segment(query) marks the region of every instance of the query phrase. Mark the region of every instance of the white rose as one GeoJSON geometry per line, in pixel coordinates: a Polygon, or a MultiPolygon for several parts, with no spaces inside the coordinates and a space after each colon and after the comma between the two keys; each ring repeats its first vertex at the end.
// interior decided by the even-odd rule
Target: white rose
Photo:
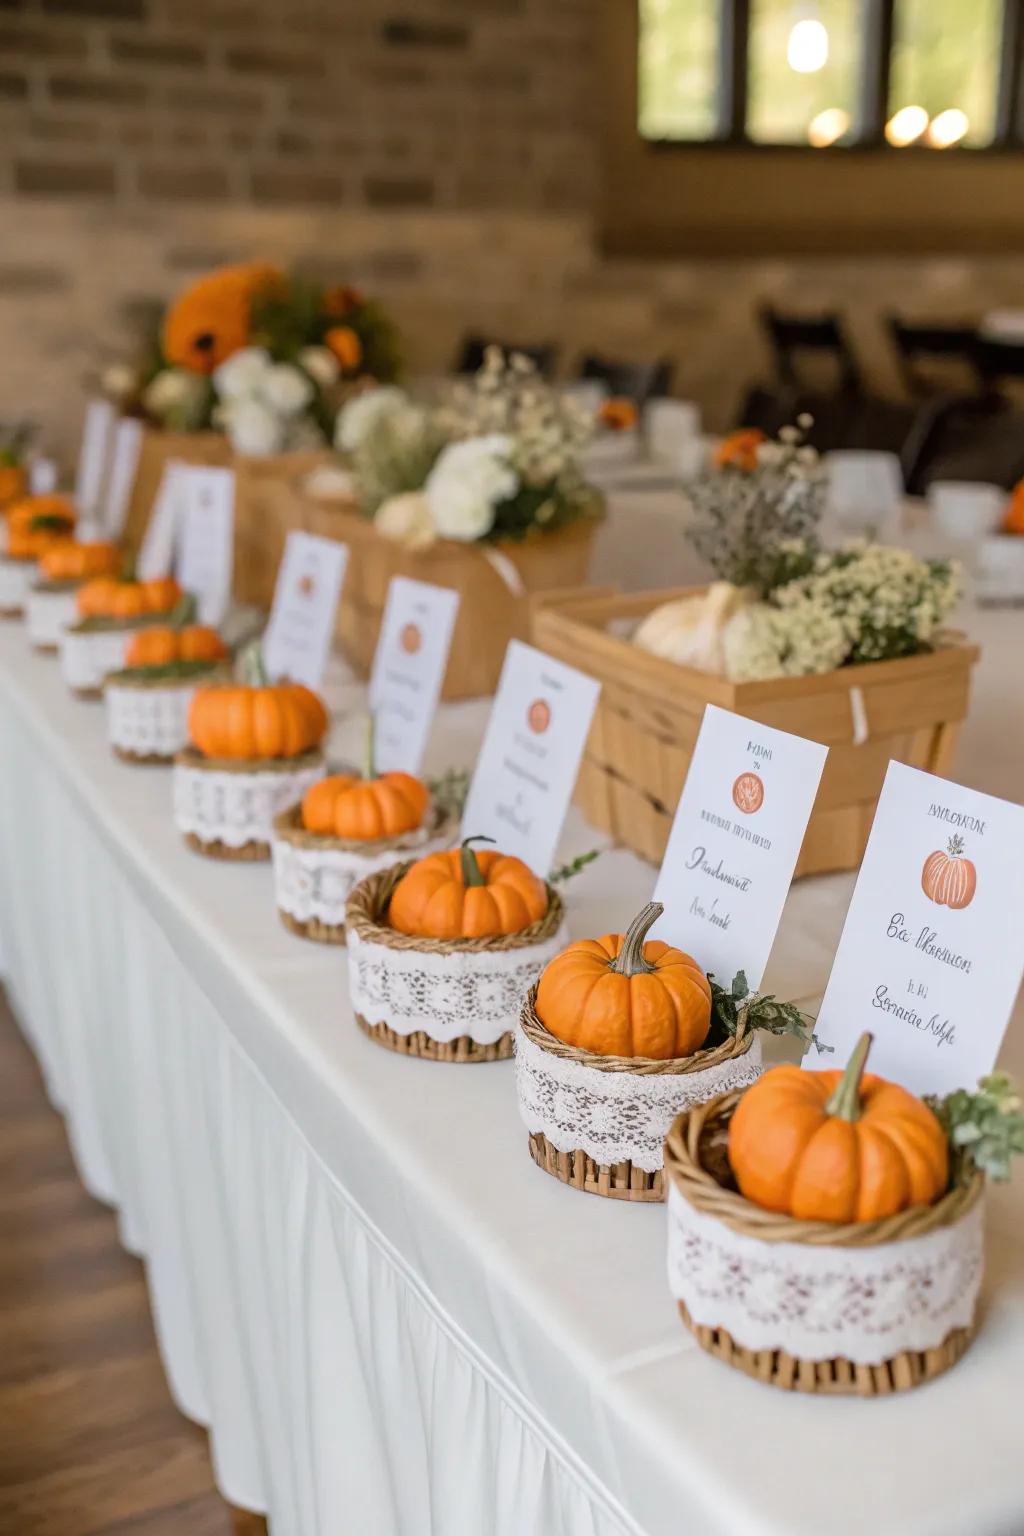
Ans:
{"type": "Polygon", "coordinates": [[[265,456],[282,451],[285,441],[286,423],[258,399],[238,399],[224,408],[222,419],[232,445],[238,453],[248,456],[265,456]]]}
{"type": "Polygon", "coordinates": [[[356,498],[357,490],[355,478],[350,472],[335,464],[323,464],[310,471],[303,483],[303,489],[306,494],[318,500],[327,501],[349,502],[356,498]]]}
{"type": "Polygon", "coordinates": [[[328,348],[320,346],[307,346],[299,352],[297,360],[314,381],[323,389],[329,389],[337,382],[340,372],[339,365],[333,354],[328,348]]]}
{"type": "Polygon", "coordinates": [[[374,525],[381,535],[400,544],[409,550],[422,550],[433,544],[437,537],[437,532],[427,499],[422,492],[411,492],[391,497],[380,506],[374,518],[374,525]]]}
{"type": "Polygon", "coordinates": [[[213,372],[213,383],[219,397],[226,401],[239,400],[260,392],[267,374],[273,366],[270,356],[264,348],[246,347],[235,352],[213,372]]]}
{"type": "Polygon", "coordinates": [[[394,386],[382,386],[359,394],[348,401],[338,414],[335,432],[335,447],[344,452],[355,452],[380,420],[392,413],[404,408],[408,402],[405,392],[394,386]]]}
{"type": "Polygon", "coordinates": [[[142,400],[147,413],[159,419],[163,419],[173,412],[178,411],[195,400],[205,387],[205,382],[202,376],[178,368],[168,368],[156,374],[143,392],[142,400]]]}
{"type": "Polygon", "coordinates": [[[278,363],[272,365],[263,375],[258,391],[259,399],[278,415],[288,417],[298,416],[308,407],[314,396],[314,387],[309,378],[300,370],[287,363],[278,363]]]}
{"type": "Polygon", "coordinates": [[[436,529],[442,537],[467,542],[483,538],[493,527],[497,505],[515,495],[519,487],[519,478],[508,462],[513,449],[512,439],[503,434],[490,434],[451,444],[442,452],[427,479],[424,491],[436,529]]]}
{"type": "Polygon", "coordinates": [[[135,394],[140,383],[137,371],[131,365],[122,362],[109,365],[103,372],[101,378],[101,387],[105,395],[116,401],[126,400],[135,394]]]}

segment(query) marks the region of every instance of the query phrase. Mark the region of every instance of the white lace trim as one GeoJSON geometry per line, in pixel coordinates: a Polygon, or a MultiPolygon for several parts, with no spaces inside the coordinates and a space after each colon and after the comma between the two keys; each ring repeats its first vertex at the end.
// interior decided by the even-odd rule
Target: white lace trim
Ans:
{"type": "Polygon", "coordinates": [[[251,842],[272,843],[274,817],[300,800],[309,786],[324,776],[322,759],[295,770],[218,771],[176,762],[173,777],[173,801],[175,824],[183,834],[192,833],[205,842],[219,841],[232,848],[239,848],[251,842]]]}
{"type": "Polygon", "coordinates": [[[197,686],[193,682],[141,688],[108,684],[105,690],[108,736],[111,746],[140,755],[157,755],[170,758],[188,744],[188,711],[197,686]]]}
{"type": "Polygon", "coordinates": [[[421,1030],[434,1040],[445,1044],[466,1034],[479,1045],[492,1044],[515,1026],[523,999],[550,959],[568,944],[568,931],[563,923],[551,937],[530,946],[501,951],[453,951],[442,954],[396,949],[361,938],[352,927],[348,932],[350,998],[355,1011],[372,1024],[384,1023],[403,1036],[421,1030]]]}
{"type": "Polygon", "coordinates": [[[8,611],[23,610],[30,588],[38,576],[38,567],[36,561],[19,561],[0,558],[0,610],[8,611]]]}
{"type": "Polygon", "coordinates": [[[30,590],[27,597],[26,609],[28,634],[32,645],[53,647],[59,644],[65,626],[73,622],[76,616],[76,594],[74,590],[59,592],[30,590]]]}
{"type": "Polygon", "coordinates": [[[422,832],[397,840],[389,847],[371,854],[333,848],[298,845],[279,835],[273,836],[272,851],[277,906],[301,923],[313,919],[328,925],[344,927],[347,898],[356,885],[368,875],[389,867],[407,852],[415,850],[418,856],[446,848],[451,841],[446,828],[444,834],[422,832]]]}
{"type": "Polygon", "coordinates": [[[540,1132],[560,1152],[584,1151],[602,1166],[628,1161],[648,1173],[662,1169],[664,1139],[676,1115],[721,1093],[749,1085],[760,1075],[762,1064],[761,1042],[755,1035],[746,1054],[689,1074],[643,1074],[603,1071],[582,1062],[563,1059],[531,1042],[517,1021],[515,1036],[516,1083],[521,1117],[529,1132],[540,1132]]]}
{"type": "Polygon", "coordinates": [[[60,657],[62,674],[69,687],[79,690],[100,688],[107,674],[123,667],[126,649],[130,635],[130,631],[76,631],[66,628],[60,637],[60,657]]]}
{"type": "Polygon", "coordinates": [[[668,1278],[672,1295],[684,1301],[696,1325],[724,1328],[738,1345],[754,1350],[781,1350],[810,1362],[840,1357],[860,1365],[876,1365],[905,1350],[919,1351],[938,1346],[953,1329],[969,1326],[974,1313],[983,1267],[983,1204],[980,1200],[957,1222],[922,1236],[865,1248],[821,1247],[796,1243],[772,1243],[737,1233],[716,1218],[696,1210],[673,1183],[668,1197],[668,1278]]]}

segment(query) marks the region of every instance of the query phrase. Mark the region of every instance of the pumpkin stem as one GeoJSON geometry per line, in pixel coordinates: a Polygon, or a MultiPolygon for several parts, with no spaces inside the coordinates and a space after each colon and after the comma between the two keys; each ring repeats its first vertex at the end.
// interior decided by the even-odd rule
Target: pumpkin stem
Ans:
{"type": "Polygon", "coordinates": [[[268,686],[268,681],[260,642],[256,640],[245,646],[239,656],[239,665],[242,682],[247,686],[257,688],[268,686]]]}
{"type": "Polygon", "coordinates": [[[864,1032],[858,1042],[840,1081],[826,1106],[826,1114],[853,1123],[860,1119],[861,1106],[860,1091],[862,1078],[873,1039],[871,1032],[864,1032]]]}
{"type": "Polygon", "coordinates": [[[647,933],[664,911],[663,905],[658,902],[649,902],[633,920],[624,938],[618,955],[610,964],[611,971],[629,977],[640,974],[649,974],[657,968],[647,961],[644,954],[644,943],[647,933]]]}
{"type": "Polygon", "coordinates": [[[478,835],[463,840],[461,847],[461,866],[463,882],[466,887],[482,887],[487,884],[471,844],[477,842],[494,843],[495,839],[482,835],[478,835]]]}
{"type": "Polygon", "coordinates": [[[184,592],[171,613],[168,621],[171,628],[176,629],[183,629],[194,623],[196,615],[196,600],[192,593],[184,592]]]}
{"type": "Polygon", "coordinates": [[[134,582],[136,579],[136,556],[131,550],[127,550],[124,556],[121,573],[121,580],[127,582],[134,582]]]}
{"type": "Polygon", "coordinates": [[[364,764],[364,779],[371,782],[377,778],[375,749],[376,737],[376,719],[374,710],[370,710],[368,720],[366,738],[364,764]]]}

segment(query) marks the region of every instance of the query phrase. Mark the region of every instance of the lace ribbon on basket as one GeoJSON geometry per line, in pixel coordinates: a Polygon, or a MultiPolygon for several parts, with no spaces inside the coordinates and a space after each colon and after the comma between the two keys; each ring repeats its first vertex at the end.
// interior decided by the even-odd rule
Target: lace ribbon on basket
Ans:
{"type": "Polygon", "coordinates": [[[141,755],[156,755],[171,757],[188,744],[187,716],[190,704],[195,691],[194,685],[143,688],[125,687],[112,684],[105,689],[107,716],[108,738],[112,746],[141,755]]]}
{"type": "Polygon", "coordinates": [[[31,591],[28,596],[26,607],[28,632],[31,643],[38,646],[56,646],[59,642],[65,626],[75,621],[77,609],[75,592],[43,592],[31,591]]]}
{"type": "Polygon", "coordinates": [[[517,1024],[515,1035],[516,1080],[521,1118],[530,1132],[541,1132],[559,1152],[584,1151],[602,1166],[628,1161],[648,1173],[663,1167],[663,1142],[676,1114],[716,1095],[751,1084],[762,1072],[761,1041],[755,1036],[747,1053],[698,1072],[644,1074],[606,1071],[554,1055],[533,1043],[517,1024]]]}
{"type": "Polygon", "coordinates": [[[368,875],[389,867],[412,849],[419,856],[446,848],[450,840],[447,827],[444,835],[410,835],[373,854],[296,844],[277,834],[271,846],[277,906],[301,923],[314,919],[326,924],[344,926],[346,900],[355,886],[368,875]]]}
{"type": "Polygon", "coordinates": [[[26,602],[31,586],[37,575],[37,565],[31,561],[16,561],[0,560],[0,610],[22,609],[26,602]]]}
{"type": "Polygon", "coordinates": [[[437,1042],[447,1043],[466,1034],[478,1044],[493,1044],[516,1024],[523,999],[549,960],[568,944],[568,931],[563,923],[551,937],[529,946],[512,949],[431,953],[411,948],[402,950],[361,938],[351,926],[348,931],[349,991],[354,1010],[371,1024],[385,1023],[402,1035],[422,1030],[437,1042]]]}
{"type": "Polygon", "coordinates": [[[323,776],[323,765],[319,761],[292,771],[271,770],[244,772],[221,771],[198,768],[180,762],[175,764],[173,780],[174,823],[182,833],[192,833],[205,842],[219,841],[232,848],[239,848],[250,842],[272,842],[274,817],[303,797],[307,788],[323,776]]]}
{"type": "Polygon", "coordinates": [[[921,1351],[939,1346],[952,1330],[970,1326],[981,1280],[983,1259],[982,1201],[977,1201],[960,1220],[922,1236],[870,1246],[838,1247],[769,1242],[740,1234],[716,1218],[695,1209],[673,1183],[668,1196],[668,1275],[671,1294],[685,1303],[695,1325],[726,1329],[737,1344],[752,1350],[781,1350],[811,1362],[841,1357],[859,1365],[875,1365],[903,1351],[921,1351]]]}
{"type": "Polygon", "coordinates": [[[69,686],[76,689],[99,688],[107,674],[123,667],[126,647],[130,635],[124,631],[75,632],[66,629],[61,637],[61,649],[60,654],[62,673],[69,686]]]}

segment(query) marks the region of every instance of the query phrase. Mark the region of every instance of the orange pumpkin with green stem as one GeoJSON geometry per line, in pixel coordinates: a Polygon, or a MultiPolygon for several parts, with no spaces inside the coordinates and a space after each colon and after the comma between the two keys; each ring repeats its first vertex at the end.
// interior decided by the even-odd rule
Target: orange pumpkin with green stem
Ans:
{"type": "Polygon", "coordinates": [[[757,1205],[801,1220],[844,1223],[882,1220],[911,1206],[931,1204],[945,1192],[950,1178],[947,1134],[930,1108],[906,1089],[864,1071],[873,1036],[864,1033],[845,1070],[809,1071],[788,1064],[770,1069],[743,1094],[730,1123],[728,1157],[742,1195],[757,1205]]]}
{"type": "Polygon", "coordinates": [[[121,569],[123,557],[116,544],[101,541],[83,542],[68,540],[55,545],[45,553],[40,562],[40,573],[45,582],[82,582],[99,576],[114,575],[121,569]]]}
{"type": "Polygon", "coordinates": [[[389,905],[387,922],[400,933],[445,940],[474,939],[518,933],[543,918],[548,910],[547,886],[521,860],[490,849],[477,852],[471,844],[491,839],[469,838],[457,849],[429,855],[416,862],[397,883],[389,905]]]}
{"type": "Polygon", "coordinates": [[[946,906],[953,910],[962,910],[970,904],[977,889],[977,872],[974,863],[965,856],[965,846],[963,838],[955,834],[950,838],[945,850],[936,850],[927,857],[922,870],[921,885],[925,895],[936,904],[946,906]]]}
{"type": "Polygon", "coordinates": [[[603,1055],[664,1060],[690,1056],[704,1044],[711,1022],[711,987],[703,970],[692,957],[662,941],[644,939],[663,909],[660,903],[651,902],[638,914],[626,933],[576,941],[548,964],[540,978],[535,1006],[538,1018],[551,1033],[573,1047],[603,1055]]]}
{"type": "Polygon", "coordinates": [[[330,776],[311,786],[304,797],[301,814],[304,828],[312,833],[359,841],[396,837],[421,827],[430,799],[429,791],[422,781],[410,774],[396,771],[376,774],[374,753],[374,728],[372,717],[368,733],[367,760],[363,778],[347,774],[330,776]]]}
{"type": "Polygon", "coordinates": [[[178,663],[215,662],[226,659],[229,654],[228,648],[216,630],[208,626],[186,625],[182,627],[158,626],[144,629],[134,636],[127,649],[125,664],[128,668],[139,667],[163,667],[178,663]]]}
{"type": "Polygon", "coordinates": [[[78,590],[77,601],[78,614],[83,618],[129,619],[171,613],[184,594],[174,578],[164,577],[141,581],[129,577],[113,577],[105,576],[90,581],[78,590]]]}
{"type": "Polygon", "coordinates": [[[193,697],[188,716],[189,737],[200,752],[209,757],[243,760],[294,758],[318,748],[328,727],[328,716],[319,695],[299,683],[268,683],[258,646],[243,654],[242,663],[251,681],[202,686],[193,697]]]}
{"type": "Polygon", "coordinates": [[[7,512],[7,556],[12,559],[37,560],[50,549],[70,538],[73,532],[76,515],[73,504],[65,497],[57,495],[28,497],[14,504],[7,512]]]}

